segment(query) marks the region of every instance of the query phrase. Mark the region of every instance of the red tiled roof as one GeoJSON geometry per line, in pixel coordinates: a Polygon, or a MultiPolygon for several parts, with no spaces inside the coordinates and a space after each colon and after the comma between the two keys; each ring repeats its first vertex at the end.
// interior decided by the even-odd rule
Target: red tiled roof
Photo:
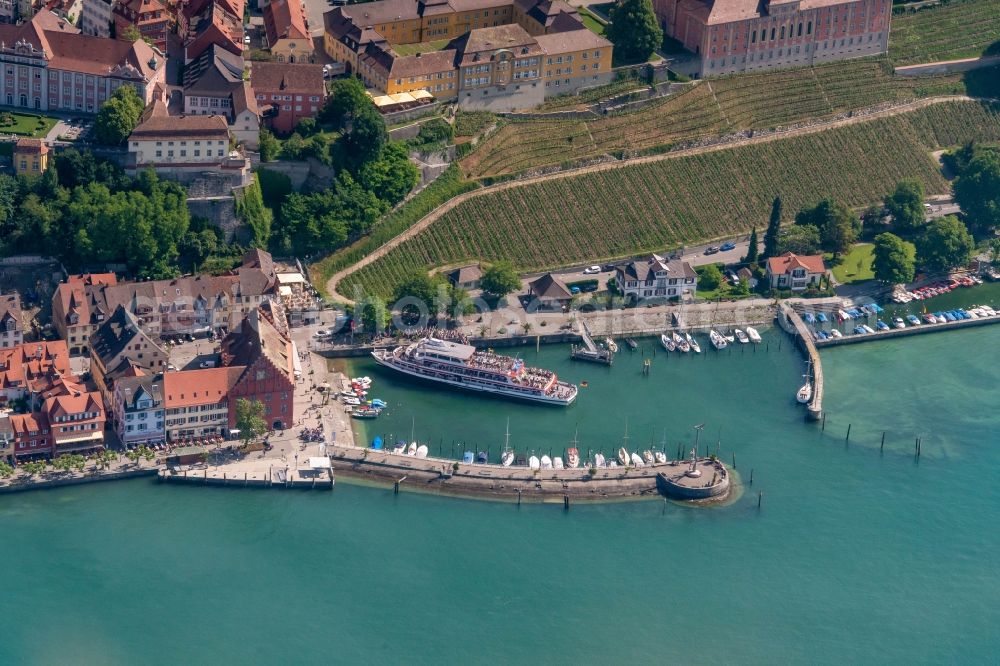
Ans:
{"type": "Polygon", "coordinates": [[[228,123],[225,117],[220,115],[187,115],[173,116],[169,115],[166,104],[160,99],[151,103],[145,110],[141,121],[130,135],[129,140],[169,138],[177,137],[184,138],[189,137],[228,140],[228,123]]]}
{"type": "Polygon", "coordinates": [[[800,256],[790,252],[787,252],[777,257],[770,257],[767,264],[768,272],[774,275],[784,275],[797,268],[803,268],[810,273],[822,273],[826,270],[822,255],[816,255],[800,256]]]}
{"type": "Polygon", "coordinates": [[[272,46],[280,39],[309,39],[309,32],[304,7],[301,0],[273,0],[264,7],[263,14],[264,23],[268,44],[272,46]]]}
{"type": "Polygon", "coordinates": [[[303,94],[324,96],[325,86],[323,78],[322,64],[295,64],[271,62],[254,61],[250,63],[251,69],[250,82],[255,93],[268,92],[282,92],[286,94],[303,94]]]}
{"type": "Polygon", "coordinates": [[[163,374],[163,390],[165,397],[165,407],[170,408],[218,403],[227,398],[229,392],[236,383],[245,368],[241,366],[226,367],[168,372],[163,374]]]}

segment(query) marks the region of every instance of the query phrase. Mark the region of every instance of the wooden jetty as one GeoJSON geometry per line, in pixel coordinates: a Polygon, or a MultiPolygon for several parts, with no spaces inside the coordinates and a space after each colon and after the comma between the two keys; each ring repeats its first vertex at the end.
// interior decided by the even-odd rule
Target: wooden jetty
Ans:
{"type": "Polygon", "coordinates": [[[591,336],[588,327],[584,321],[581,328],[581,345],[571,344],[571,358],[584,361],[608,365],[613,364],[614,352],[611,348],[600,348],[596,345],[591,336]]]}

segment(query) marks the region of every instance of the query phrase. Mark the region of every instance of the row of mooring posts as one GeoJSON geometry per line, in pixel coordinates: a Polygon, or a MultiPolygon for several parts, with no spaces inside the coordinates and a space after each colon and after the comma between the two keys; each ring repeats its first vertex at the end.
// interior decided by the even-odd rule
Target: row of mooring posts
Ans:
{"type": "MultiPolygon", "coordinates": [[[[919,458],[921,454],[922,444],[922,438],[918,436],[915,440],[914,456],[919,458]]],[[[880,442],[880,453],[884,453],[884,448],[887,432],[882,430],[880,442]]],[[[852,424],[848,424],[848,425],[845,437],[845,444],[849,442],[851,434],[852,424]]],[[[821,432],[825,431],[826,414],[824,413],[821,423],[821,432]]]]}

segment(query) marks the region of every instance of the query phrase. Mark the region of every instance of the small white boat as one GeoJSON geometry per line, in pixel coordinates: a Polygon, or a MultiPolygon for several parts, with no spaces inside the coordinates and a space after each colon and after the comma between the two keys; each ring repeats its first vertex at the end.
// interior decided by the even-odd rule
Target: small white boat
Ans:
{"type": "Polygon", "coordinates": [[[700,346],[696,340],[690,333],[686,333],[685,336],[691,350],[695,353],[701,353],[701,349],[700,346]]]}
{"type": "Polygon", "coordinates": [[[901,317],[897,317],[893,319],[893,324],[895,328],[900,329],[906,328],[906,325],[904,321],[901,317]]]}
{"type": "Polygon", "coordinates": [[[540,460],[540,464],[542,469],[552,469],[552,462],[551,458],[547,455],[543,455],[540,460]]]}
{"type": "Polygon", "coordinates": [[[734,331],[735,336],[741,344],[745,344],[749,343],[749,338],[745,332],[737,327],[734,331]]]}
{"type": "Polygon", "coordinates": [[[623,447],[621,447],[618,452],[618,458],[620,462],[624,465],[628,465],[630,460],[630,456],[627,450],[623,447]]]}
{"type": "Polygon", "coordinates": [[[731,331],[730,334],[726,335],[724,334],[723,336],[727,342],[728,343],[734,343],[735,341],[735,336],[731,331]]]}
{"type": "Polygon", "coordinates": [[[677,332],[674,332],[672,338],[673,341],[677,349],[684,353],[690,352],[690,346],[684,338],[680,336],[677,332]]]}
{"type": "Polygon", "coordinates": [[[540,468],[540,464],[539,460],[536,456],[532,455],[528,461],[529,469],[536,470],[540,468]]]}
{"type": "Polygon", "coordinates": [[[634,452],[631,455],[631,463],[636,467],[644,467],[645,465],[641,456],[638,453],[634,452]]]}
{"type": "Polygon", "coordinates": [[[356,397],[343,397],[342,402],[347,405],[356,406],[360,405],[361,403],[360,399],[356,397]]]}
{"type": "Polygon", "coordinates": [[[839,338],[843,337],[843,336],[840,330],[836,329],[831,329],[830,334],[831,336],[835,338],[839,338]]]}
{"type": "Polygon", "coordinates": [[[415,455],[418,458],[426,458],[429,452],[427,445],[421,444],[417,449],[415,455]]]}
{"type": "Polygon", "coordinates": [[[798,403],[802,404],[806,404],[811,400],[812,394],[812,386],[810,382],[806,382],[798,391],[796,395],[796,399],[798,403]]]}
{"type": "Polygon", "coordinates": [[[610,337],[607,337],[605,342],[607,349],[613,353],[617,353],[619,350],[617,343],[610,337]]]}
{"type": "Polygon", "coordinates": [[[657,451],[654,455],[656,463],[661,464],[668,462],[665,455],[662,451],[657,451]]]}
{"type": "Polygon", "coordinates": [[[644,461],[648,464],[653,464],[654,460],[654,456],[650,450],[645,450],[642,456],[644,461]]]}
{"type": "Polygon", "coordinates": [[[619,463],[614,460],[612,460],[607,463],[607,467],[610,468],[615,468],[619,467],[619,463]]]}
{"type": "Polygon", "coordinates": [[[598,468],[602,468],[606,466],[605,457],[600,453],[596,453],[594,457],[594,465],[598,468]]]}
{"type": "Polygon", "coordinates": [[[713,329],[710,332],[710,342],[717,350],[721,350],[727,347],[728,344],[726,340],[723,336],[713,329]]]}
{"type": "Polygon", "coordinates": [[[554,456],[552,460],[553,469],[560,470],[564,469],[564,463],[562,458],[558,456],[554,456]]]}
{"type": "Polygon", "coordinates": [[[866,324],[863,324],[862,327],[866,332],[867,333],[871,334],[875,332],[874,329],[866,324]]]}
{"type": "Polygon", "coordinates": [[[577,468],[580,462],[579,453],[577,448],[569,448],[567,451],[567,463],[569,468],[577,468]]]}
{"type": "Polygon", "coordinates": [[[414,441],[409,444],[406,451],[406,455],[410,456],[414,456],[416,453],[418,448],[418,444],[414,441]]]}
{"type": "Polygon", "coordinates": [[[406,446],[405,442],[400,441],[392,448],[392,453],[397,454],[404,454],[405,452],[406,446]]]}
{"type": "Polygon", "coordinates": [[[513,450],[504,450],[501,455],[501,463],[503,467],[510,467],[514,460],[515,455],[513,450]]]}
{"type": "Polygon", "coordinates": [[[665,333],[660,335],[661,344],[666,351],[670,352],[676,350],[676,346],[672,339],[670,335],[665,333]]]}
{"type": "Polygon", "coordinates": [[[748,326],[746,329],[746,333],[752,343],[756,344],[760,343],[762,339],[758,331],[753,327],[748,326]]]}

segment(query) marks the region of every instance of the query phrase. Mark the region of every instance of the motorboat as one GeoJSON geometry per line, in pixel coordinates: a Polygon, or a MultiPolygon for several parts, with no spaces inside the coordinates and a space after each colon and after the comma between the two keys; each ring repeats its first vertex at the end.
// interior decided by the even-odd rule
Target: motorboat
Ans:
{"type": "Polygon", "coordinates": [[[618,460],[623,464],[627,466],[629,464],[630,458],[628,451],[623,447],[621,447],[618,452],[618,460]]]}
{"type": "Polygon", "coordinates": [[[910,315],[907,315],[906,319],[912,326],[916,326],[920,324],[920,320],[914,315],[912,314],[908,314],[910,315]]]}
{"type": "Polygon", "coordinates": [[[404,440],[398,440],[393,448],[392,453],[397,454],[404,454],[406,449],[406,444],[404,440]]]}
{"type": "Polygon", "coordinates": [[[616,354],[619,350],[617,343],[610,337],[605,338],[605,344],[608,350],[616,354]]]}
{"type": "Polygon", "coordinates": [[[595,467],[602,468],[606,466],[606,462],[605,457],[602,453],[596,453],[594,457],[594,463],[595,467]]]}
{"type": "Polygon", "coordinates": [[[474,453],[471,451],[465,451],[463,455],[462,462],[468,464],[474,463],[474,453]]]}
{"type": "Polygon", "coordinates": [[[558,456],[554,456],[552,460],[553,469],[560,470],[564,469],[564,463],[562,458],[558,456]]]}
{"type": "Polygon", "coordinates": [[[830,334],[831,338],[839,338],[843,337],[843,336],[840,330],[836,329],[831,329],[830,334]]]}
{"type": "Polygon", "coordinates": [[[644,467],[645,465],[643,458],[636,452],[631,453],[631,462],[633,466],[638,467],[644,467]]]}
{"type": "Polygon", "coordinates": [[[806,404],[812,399],[812,387],[811,383],[807,381],[796,393],[796,399],[799,404],[806,404]]]}
{"type": "Polygon", "coordinates": [[[352,411],[351,412],[351,417],[356,419],[360,419],[367,420],[375,419],[379,416],[379,412],[377,410],[365,409],[357,409],[352,411]]]}
{"type": "Polygon", "coordinates": [[[727,343],[731,344],[735,342],[735,336],[733,332],[731,332],[727,335],[723,333],[723,336],[727,342],[727,343]]]}
{"type": "Polygon", "coordinates": [[[530,469],[535,470],[540,469],[540,461],[536,456],[532,455],[528,460],[528,465],[530,469]]]}
{"type": "Polygon", "coordinates": [[[937,317],[933,314],[929,313],[925,313],[923,316],[924,321],[929,324],[933,324],[938,323],[937,317]]]}
{"type": "Polygon", "coordinates": [[[816,314],[816,320],[821,323],[824,323],[828,321],[827,315],[822,312],[820,312],[816,314]]]}
{"type": "Polygon", "coordinates": [[[701,349],[699,344],[696,340],[690,333],[686,333],[685,336],[686,340],[689,345],[691,350],[696,353],[701,353],[701,349]]]}
{"type": "Polygon", "coordinates": [[[901,329],[906,328],[906,324],[901,317],[894,317],[893,324],[894,328],[901,329]]]}
{"type": "Polygon", "coordinates": [[[416,450],[415,457],[420,458],[426,458],[429,452],[428,445],[421,444],[416,450]]]}
{"type": "Polygon", "coordinates": [[[484,451],[479,451],[476,457],[477,464],[488,464],[488,453],[484,451]]]}
{"type": "Polygon", "coordinates": [[[871,334],[875,332],[869,325],[865,324],[861,326],[865,331],[867,333],[871,334]]]}
{"type": "Polygon", "coordinates": [[[661,344],[666,351],[670,352],[676,350],[676,346],[669,334],[665,333],[660,335],[661,344]]]}
{"type": "Polygon", "coordinates": [[[406,451],[406,455],[410,456],[414,456],[418,448],[418,444],[414,441],[408,445],[406,451]]]}
{"type": "Polygon", "coordinates": [[[644,461],[648,464],[653,464],[654,460],[654,456],[650,450],[645,450],[642,455],[644,461]]]}
{"type": "Polygon", "coordinates": [[[514,450],[504,450],[501,454],[501,464],[505,467],[510,467],[514,460],[514,450]]]}
{"type": "Polygon", "coordinates": [[[718,350],[721,350],[727,347],[728,344],[726,340],[723,336],[713,329],[712,328],[709,335],[711,344],[718,350]]]}
{"type": "Polygon", "coordinates": [[[758,331],[753,327],[746,327],[746,332],[749,338],[752,343],[756,344],[761,343],[762,339],[758,331]]]}
{"type": "Polygon", "coordinates": [[[637,342],[632,338],[625,338],[625,342],[629,349],[635,351],[638,347],[637,342]]]}
{"type": "Polygon", "coordinates": [[[578,449],[574,447],[567,450],[567,463],[569,468],[578,468],[580,460],[578,449]]]}
{"type": "Polygon", "coordinates": [[[371,449],[376,450],[383,450],[383,440],[380,436],[376,436],[373,440],[371,447],[371,449]]]}
{"type": "Polygon", "coordinates": [[[654,455],[656,463],[661,464],[668,462],[665,455],[662,451],[656,451],[654,455]]]}
{"type": "Polygon", "coordinates": [[[342,401],[345,405],[356,406],[360,405],[361,403],[360,399],[356,397],[342,397],[342,401]]]}
{"type": "Polygon", "coordinates": [[[890,328],[887,323],[880,319],[878,319],[876,325],[878,330],[881,331],[886,331],[890,328]]]}
{"type": "Polygon", "coordinates": [[[680,336],[680,334],[674,331],[672,338],[676,348],[682,352],[686,353],[690,351],[690,346],[684,338],[680,336]]]}
{"type": "Polygon", "coordinates": [[[736,337],[741,344],[745,344],[749,343],[749,338],[746,333],[742,330],[738,328],[734,329],[734,333],[736,337]]]}
{"type": "Polygon", "coordinates": [[[541,469],[552,469],[553,466],[551,458],[547,455],[543,455],[540,460],[541,469]]]}
{"type": "Polygon", "coordinates": [[[806,323],[814,323],[815,321],[815,317],[811,312],[808,312],[804,313],[803,318],[806,323]]]}
{"type": "Polygon", "coordinates": [[[610,468],[615,468],[619,467],[619,463],[618,462],[614,460],[610,460],[609,462],[608,460],[607,467],[610,468]]]}

